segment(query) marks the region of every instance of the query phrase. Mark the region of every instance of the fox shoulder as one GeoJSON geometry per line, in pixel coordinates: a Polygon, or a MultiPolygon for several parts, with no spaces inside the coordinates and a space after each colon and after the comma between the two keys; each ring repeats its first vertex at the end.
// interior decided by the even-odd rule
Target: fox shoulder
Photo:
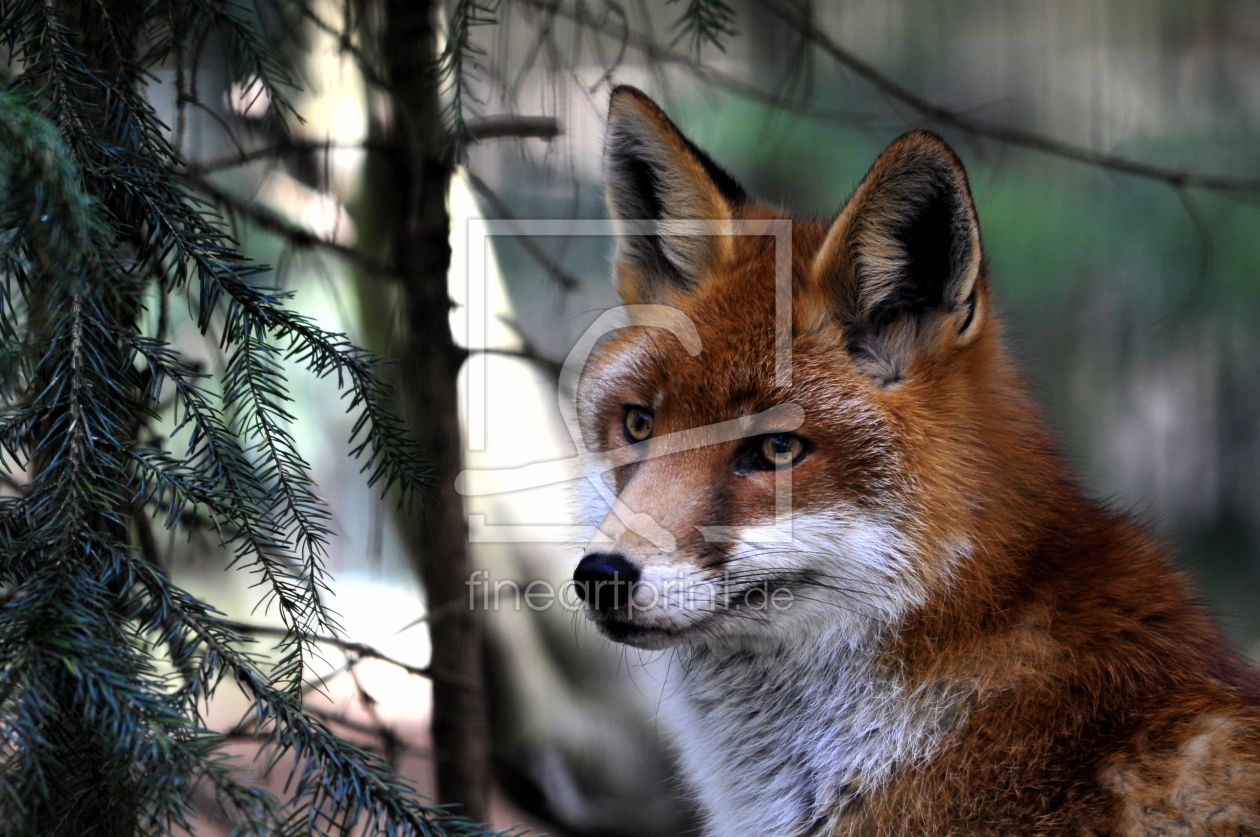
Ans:
{"type": "Polygon", "coordinates": [[[1212,835],[1260,835],[1260,711],[1247,707],[1233,713],[1212,712],[1190,717],[1182,724],[1172,742],[1161,744],[1139,736],[1129,752],[1116,758],[1100,771],[1101,784],[1119,801],[1112,833],[1126,837],[1157,834],[1212,835]]]}

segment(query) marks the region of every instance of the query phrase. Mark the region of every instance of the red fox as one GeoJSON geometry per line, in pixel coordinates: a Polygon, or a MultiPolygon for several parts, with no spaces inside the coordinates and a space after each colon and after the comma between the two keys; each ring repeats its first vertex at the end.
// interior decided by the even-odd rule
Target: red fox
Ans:
{"type": "Polygon", "coordinates": [[[1159,545],[1126,518],[1087,498],[1067,470],[1000,341],[974,204],[961,162],[939,136],[909,132],[887,146],[834,221],[790,220],[790,271],[776,270],[776,238],[735,232],[789,217],[753,199],[638,90],[620,86],[612,95],[605,150],[606,197],[619,234],[614,283],[627,306],[671,305],[695,324],[699,353],[661,329],[634,324],[604,338],[579,380],[578,415],[585,445],[611,463],[583,508],[600,532],[574,573],[587,615],[607,637],[634,647],[671,650],[678,683],[670,703],[682,764],[713,835],[1260,835],[1260,675],[1233,653],[1159,545]],[[790,310],[790,375],[781,377],[776,361],[776,311],[790,310]],[[692,444],[666,444],[689,431],[715,426],[743,428],[692,444]],[[783,403],[800,406],[799,422],[765,418],[783,403]],[[790,309],[776,293],[776,276],[790,279],[790,309]],[[709,234],[690,234],[678,221],[710,223],[709,234]],[[791,511],[776,505],[789,475],[791,511]]]}

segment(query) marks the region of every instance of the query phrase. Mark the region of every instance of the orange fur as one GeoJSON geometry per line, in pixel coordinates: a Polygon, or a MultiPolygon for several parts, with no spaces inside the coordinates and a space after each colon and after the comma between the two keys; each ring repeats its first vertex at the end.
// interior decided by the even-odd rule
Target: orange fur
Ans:
{"type": "MultiPolygon", "coordinates": [[[[834,222],[795,221],[792,230],[793,373],[787,389],[773,383],[774,252],[770,237],[735,236],[656,247],[646,239],[619,250],[616,282],[626,303],[666,303],[684,311],[699,331],[704,350],[693,358],[671,337],[648,328],[628,329],[606,339],[584,375],[578,404],[589,447],[606,450],[624,446],[622,422],[628,404],[651,410],[656,436],[722,422],[791,401],[804,407],[805,422],[795,433],[811,446],[792,470],[794,510],[891,523],[910,558],[898,579],[909,605],[881,624],[868,670],[887,673],[908,693],[953,695],[939,741],[869,786],[859,777],[817,804],[795,833],[854,835],[1260,835],[1260,677],[1233,653],[1157,544],[1126,519],[1085,496],[1064,465],[999,340],[970,197],[961,165],[940,139],[919,131],[900,138],[885,151],[834,222]],[[908,291],[900,285],[917,270],[932,281],[908,291]]],[[[649,514],[676,538],[676,549],[666,554],[609,513],[602,521],[606,545],[637,568],[664,568],[696,579],[733,562],[729,547],[705,539],[702,526],[743,526],[773,518],[776,471],[739,470],[740,443],[727,442],[637,461],[614,472],[614,489],[633,511],[649,514]]],[[[615,216],[628,188],[658,189],[632,206],[658,209],[662,218],[777,218],[786,216],[735,193],[646,96],[623,87],[612,98],[613,128],[650,149],[649,176],[631,159],[609,183],[615,216]]],[[[650,647],[677,646],[693,658],[712,646],[767,656],[785,641],[768,627],[722,619],[638,627],[641,616],[592,608],[592,617],[612,637],[650,647]]],[[[722,816],[702,794],[714,824],[722,816]]]]}

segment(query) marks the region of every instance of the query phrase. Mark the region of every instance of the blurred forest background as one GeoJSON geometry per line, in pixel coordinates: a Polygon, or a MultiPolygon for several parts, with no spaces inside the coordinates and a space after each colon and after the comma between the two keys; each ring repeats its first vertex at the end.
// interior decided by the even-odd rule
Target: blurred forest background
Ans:
{"type": "MultiPolygon", "coordinates": [[[[964,0],[847,0],[837,3],[735,3],[719,48],[676,26],[680,5],[502,2],[472,35],[466,116],[556,117],[560,134],[552,138],[490,139],[472,145],[454,182],[453,221],[470,212],[486,218],[570,219],[605,218],[600,175],[602,124],[611,85],[631,82],[657,98],[680,127],[756,194],[805,215],[831,216],[887,141],[908,128],[932,127],[954,144],[969,168],[999,307],[1009,340],[1077,474],[1093,493],[1135,513],[1168,541],[1240,651],[1260,660],[1260,217],[1260,4],[1246,0],[1195,3],[1132,0],[981,3],[964,0]],[[1122,170],[1104,157],[1238,180],[1218,189],[1189,188],[1122,170]],[[828,49],[830,44],[882,74],[875,82],[828,49]],[[1036,143],[1071,146],[1081,153],[1048,153],[1036,143]]],[[[574,833],[673,833],[688,815],[666,784],[671,770],[652,718],[661,687],[648,662],[600,647],[569,614],[528,615],[502,607],[488,614],[489,690],[499,776],[518,802],[574,833]]],[[[567,449],[554,413],[554,368],[588,324],[609,304],[607,237],[492,237],[506,298],[490,326],[492,345],[542,358],[543,363],[491,358],[487,452],[468,455],[476,465],[523,464],[567,449]]],[[[337,149],[302,172],[263,161],[226,173],[220,182],[267,197],[270,206],[325,237],[371,241],[374,195],[359,151],[337,149]]],[[[412,588],[388,519],[340,473],[328,472],[343,519],[338,591],[412,588]]],[[[312,31],[305,133],[312,140],[354,145],[368,134],[357,64],[325,33],[312,31]]],[[[351,334],[370,335],[388,321],[388,295],[344,260],[326,258],[283,276],[312,297],[320,293],[351,334]]],[[[474,560],[501,578],[563,580],[581,551],[571,546],[474,544],[474,560]]],[[[557,522],[554,502],[507,497],[486,511],[488,523],[557,522]]],[[[259,258],[284,264],[292,242],[252,229],[248,238],[259,258]]]]}
{"type": "MultiPolygon", "coordinates": [[[[1133,512],[1167,540],[1240,651],[1260,660],[1260,192],[1260,4],[1250,0],[978,3],[971,0],[847,0],[837,3],[734,2],[717,47],[676,26],[680,5],[504,1],[471,30],[463,118],[555,117],[557,136],[488,138],[470,145],[452,184],[453,296],[462,300],[461,223],[467,218],[602,219],[601,143],[608,93],[615,83],[633,83],[658,99],[681,128],[757,195],[806,215],[832,216],[886,142],[910,127],[931,127],[953,143],[969,168],[1000,312],[1010,342],[1075,470],[1091,492],[1133,512]],[[1236,180],[1208,190],[1124,171],[1109,158],[1236,180]],[[830,44],[879,72],[876,83],[828,49],[830,44]],[[1071,147],[1063,154],[1029,146],[1040,142],[1071,147]]],[[[649,661],[606,647],[568,613],[533,614],[502,606],[487,613],[488,687],[497,776],[512,798],[561,833],[672,834],[689,822],[653,717],[662,686],[649,661]]],[[[486,452],[465,454],[471,464],[505,466],[561,455],[569,448],[555,414],[555,368],[584,329],[610,304],[607,237],[517,238],[490,238],[503,295],[489,325],[490,346],[536,358],[490,357],[486,452]]],[[[372,134],[370,82],[335,34],[346,20],[331,2],[310,25],[299,136],[336,147],[220,168],[212,182],[321,238],[372,253],[381,185],[362,146],[372,134]]],[[[395,520],[360,487],[345,459],[332,453],[314,463],[342,533],[331,563],[348,634],[420,664],[427,658],[423,630],[390,636],[424,609],[395,520]]],[[[299,292],[297,304],[380,349],[398,323],[394,291],[353,258],[252,223],[247,213],[236,218],[250,251],[299,292]]],[[[564,580],[581,551],[571,545],[473,543],[473,560],[498,578],[564,580]]],[[[563,494],[504,496],[481,508],[487,523],[563,523],[563,494]]],[[[385,683],[362,686],[406,728],[423,737],[424,697],[397,698],[385,683]]],[[[346,429],[310,392],[300,431],[316,439],[337,439],[346,429]]],[[[236,153],[209,119],[188,134],[197,158],[231,160],[236,153]]],[[[205,586],[225,582],[211,562],[183,564],[205,586]]],[[[249,118],[245,96],[235,114],[249,118]]]]}
{"type": "MultiPolygon", "coordinates": [[[[444,97],[447,123],[465,142],[451,181],[452,298],[468,302],[468,219],[605,219],[600,171],[602,125],[611,86],[630,82],[657,99],[683,130],[758,196],[804,215],[832,216],[887,142],[911,127],[935,129],[954,145],[969,170],[999,311],[1010,343],[1075,471],[1092,493],[1134,513],[1167,541],[1241,652],[1260,662],[1260,3],[1255,0],[1026,0],[997,4],[965,0],[741,0],[656,4],[641,0],[503,0],[490,6],[460,1],[443,9],[438,29],[458,42],[444,97]]],[[[148,94],[190,160],[190,178],[222,212],[250,257],[274,266],[274,282],[296,292],[293,307],[397,360],[395,377],[424,374],[423,342],[393,272],[395,176],[381,138],[391,127],[364,39],[372,21],[359,4],[320,0],[294,19],[297,121],[280,133],[259,90],[218,78],[213,49],[199,66],[203,108],[181,109],[175,67],[160,71],[148,94]]],[[[567,610],[539,613],[503,606],[482,611],[491,760],[498,787],[490,812],[501,825],[524,820],[557,834],[678,834],[692,822],[654,718],[662,687],[659,660],[610,648],[567,610]]],[[[485,451],[464,451],[469,466],[504,468],[571,452],[556,410],[556,370],[579,335],[614,299],[608,284],[608,236],[496,236],[487,257],[491,314],[487,325],[485,451]]],[[[429,663],[425,592],[416,571],[417,523],[371,492],[343,450],[350,426],[327,381],[297,374],[294,431],[337,530],[327,559],[346,636],[415,668],[429,663]]],[[[346,734],[376,749],[431,789],[429,682],[344,644],[332,646],[309,705],[346,734]]],[[[175,537],[161,545],[176,581],[244,622],[266,625],[248,575],[227,573],[213,533],[175,537]]],[[[581,554],[574,543],[516,542],[477,530],[470,564],[500,579],[562,581],[581,554]]],[[[565,494],[553,487],[468,501],[487,525],[565,524],[565,494]]],[[[214,347],[178,302],[166,308],[173,343],[213,368],[214,347]]],[[[209,717],[229,730],[246,704],[223,691],[209,717]]],[[[467,346],[468,305],[450,312],[455,339],[467,346]]],[[[204,833],[217,833],[210,802],[204,833]]]]}

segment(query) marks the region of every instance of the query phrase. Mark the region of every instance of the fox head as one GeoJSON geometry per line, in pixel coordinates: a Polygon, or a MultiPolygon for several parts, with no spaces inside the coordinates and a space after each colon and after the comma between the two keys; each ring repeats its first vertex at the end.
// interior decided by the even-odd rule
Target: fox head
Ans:
{"type": "Polygon", "coordinates": [[[833,221],[795,220],[757,201],[677,129],[656,104],[634,88],[620,87],[612,95],[604,159],[608,206],[619,231],[613,278],[632,323],[601,340],[578,386],[578,414],[584,442],[602,461],[583,497],[584,512],[599,529],[574,575],[588,614],[609,638],[648,649],[687,643],[790,642],[803,631],[834,631],[843,642],[860,643],[940,600],[1036,503],[1019,490],[1026,474],[1053,459],[999,346],[976,213],[962,163],[940,137],[922,130],[905,134],[887,146],[833,221]],[[648,321],[661,305],[680,313],[692,341],[648,321]]]}

